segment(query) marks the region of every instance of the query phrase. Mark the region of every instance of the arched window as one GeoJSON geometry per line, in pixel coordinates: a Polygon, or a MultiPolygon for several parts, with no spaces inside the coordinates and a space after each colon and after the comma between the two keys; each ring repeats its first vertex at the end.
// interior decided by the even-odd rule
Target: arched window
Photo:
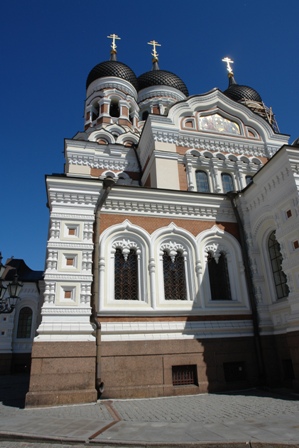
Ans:
{"type": "Polygon", "coordinates": [[[221,252],[217,261],[213,256],[212,253],[208,253],[207,262],[208,260],[208,269],[210,285],[211,295],[211,300],[232,300],[228,269],[226,256],[224,252],[221,252]]]}
{"type": "Polygon", "coordinates": [[[277,240],[275,234],[274,230],[270,235],[268,241],[268,248],[275,287],[276,288],[277,300],[288,296],[289,292],[289,288],[288,288],[286,275],[282,269],[282,260],[283,260],[279,244],[277,240]]]}
{"type": "Polygon", "coordinates": [[[138,263],[136,251],[134,249],[130,249],[130,251],[122,251],[121,249],[117,248],[115,252],[115,300],[138,300],[138,263]]]}
{"type": "Polygon", "coordinates": [[[31,336],[32,320],[32,309],[29,307],[25,307],[20,310],[18,322],[17,333],[17,338],[30,338],[31,336]]]}
{"type": "Polygon", "coordinates": [[[230,191],[234,191],[234,187],[233,180],[231,175],[227,173],[222,173],[221,176],[222,182],[223,192],[226,193],[230,191]]]}
{"type": "Polygon", "coordinates": [[[197,191],[200,192],[208,192],[210,191],[209,187],[208,176],[206,172],[205,171],[197,170],[196,173],[196,179],[197,191]]]}
{"type": "Polygon", "coordinates": [[[111,117],[116,117],[117,119],[120,115],[120,111],[119,102],[117,100],[113,99],[110,104],[110,109],[109,113],[111,117]]]}
{"type": "Polygon", "coordinates": [[[164,286],[165,300],[187,300],[186,289],[186,283],[184,261],[183,253],[179,252],[174,256],[172,258],[165,250],[163,253],[163,266],[164,286]]]}

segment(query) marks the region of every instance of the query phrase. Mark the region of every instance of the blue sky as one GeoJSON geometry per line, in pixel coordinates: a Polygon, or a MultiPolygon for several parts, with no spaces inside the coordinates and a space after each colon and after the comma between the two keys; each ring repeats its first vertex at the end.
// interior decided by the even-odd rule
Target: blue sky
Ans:
{"type": "Polygon", "coordinates": [[[114,32],[122,38],[118,43],[118,59],[131,67],[138,76],[151,68],[151,47],[146,43],[155,38],[162,46],[158,49],[160,68],[174,72],[183,79],[192,95],[206,92],[215,87],[224,90],[228,83],[225,65],[221,60],[226,55],[236,61],[233,66],[237,82],[256,88],[267,106],[272,106],[281,132],[290,135],[290,143],[299,136],[298,109],[299,94],[298,87],[299,60],[298,30],[299,0],[215,0],[211,2],[196,0],[181,2],[164,0],[144,2],[116,0],[107,2],[100,0],[0,0],[0,43],[1,51],[0,78],[1,100],[0,104],[1,130],[1,198],[0,249],[5,260],[11,256],[24,259],[31,269],[44,270],[49,216],[46,204],[45,174],[63,173],[63,158],[64,138],[71,138],[83,128],[83,115],[86,77],[94,65],[109,58],[109,41],[106,36],[114,32]]]}

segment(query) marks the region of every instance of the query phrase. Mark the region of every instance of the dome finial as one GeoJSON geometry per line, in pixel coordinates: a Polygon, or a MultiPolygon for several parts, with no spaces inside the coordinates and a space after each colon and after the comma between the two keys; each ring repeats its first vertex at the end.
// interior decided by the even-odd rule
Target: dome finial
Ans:
{"type": "Polygon", "coordinates": [[[152,62],[153,62],[153,66],[152,70],[159,70],[158,61],[158,54],[156,50],[157,45],[158,46],[162,46],[157,41],[153,40],[149,42],[148,43],[148,44],[153,46],[153,48],[152,53],[151,53],[153,57],[152,62]]]}
{"type": "Polygon", "coordinates": [[[231,64],[235,62],[228,57],[226,57],[221,60],[224,62],[226,62],[227,66],[228,76],[230,77],[234,75],[231,65],[231,64]]]}
{"type": "Polygon", "coordinates": [[[111,62],[112,60],[116,61],[116,56],[117,52],[116,48],[117,48],[115,41],[117,40],[121,40],[121,39],[118,35],[114,34],[110,34],[107,38],[112,39],[111,47],[111,51],[110,54],[111,54],[110,58],[111,62]]]}
{"type": "Polygon", "coordinates": [[[236,84],[236,82],[234,78],[234,74],[231,65],[235,62],[228,57],[226,57],[221,60],[224,62],[226,62],[227,66],[228,75],[229,79],[229,85],[236,84]]]}

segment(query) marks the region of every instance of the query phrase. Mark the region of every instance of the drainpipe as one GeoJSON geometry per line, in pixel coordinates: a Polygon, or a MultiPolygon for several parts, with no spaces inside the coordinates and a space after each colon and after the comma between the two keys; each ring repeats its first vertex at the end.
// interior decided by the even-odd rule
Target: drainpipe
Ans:
{"type": "Polygon", "coordinates": [[[237,201],[236,199],[240,193],[231,191],[227,193],[227,197],[230,199],[233,210],[238,224],[240,235],[241,249],[244,265],[246,282],[248,291],[250,304],[252,313],[253,326],[254,334],[254,341],[257,360],[259,377],[261,385],[265,384],[266,376],[265,367],[260,334],[259,319],[256,301],[254,286],[251,273],[250,263],[244,228],[243,224],[237,205],[237,201]]]}
{"type": "Polygon", "coordinates": [[[92,306],[92,319],[94,324],[96,328],[96,388],[98,392],[98,396],[100,396],[104,390],[104,384],[101,379],[101,326],[97,318],[97,309],[96,305],[99,294],[99,246],[100,224],[100,213],[102,208],[105,203],[110,192],[115,182],[112,178],[105,178],[103,181],[103,194],[100,194],[95,208],[94,240],[93,265],[93,275],[92,306]]]}

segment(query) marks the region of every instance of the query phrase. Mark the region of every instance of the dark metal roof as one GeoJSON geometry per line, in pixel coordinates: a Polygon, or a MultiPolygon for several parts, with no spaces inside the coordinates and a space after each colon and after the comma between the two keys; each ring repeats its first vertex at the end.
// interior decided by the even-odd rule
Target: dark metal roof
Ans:
{"type": "Polygon", "coordinates": [[[19,281],[30,282],[35,282],[43,279],[44,271],[35,271],[30,269],[22,259],[16,259],[12,258],[7,260],[5,264],[7,268],[4,274],[4,279],[8,281],[12,281],[16,273],[19,277],[19,281]]]}
{"type": "Polygon", "coordinates": [[[228,97],[237,102],[244,100],[248,100],[262,103],[262,99],[258,92],[252,88],[248,86],[236,84],[231,84],[223,93],[228,97]]]}
{"type": "Polygon", "coordinates": [[[171,87],[181,91],[185,96],[189,96],[188,90],[185,84],[178,76],[171,72],[163,70],[152,70],[143,74],[138,77],[139,91],[145,88],[158,85],[171,87]]]}
{"type": "Polygon", "coordinates": [[[137,91],[138,85],[137,79],[135,73],[125,64],[114,60],[105,61],[100,63],[93,68],[90,72],[87,78],[86,85],[86,90],[90,84],[97,79],[105,77],[115,77],[123,79],[129,82],[134,86],[137,91]]]}

